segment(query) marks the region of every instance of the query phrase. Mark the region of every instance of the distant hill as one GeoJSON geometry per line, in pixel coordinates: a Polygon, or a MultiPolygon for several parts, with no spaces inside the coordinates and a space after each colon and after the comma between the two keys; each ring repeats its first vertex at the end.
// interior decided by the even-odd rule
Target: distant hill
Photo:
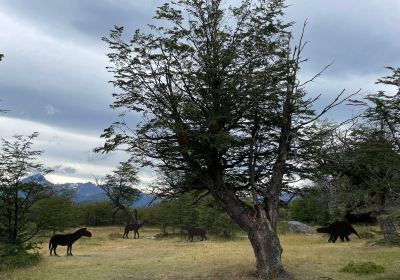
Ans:
{"type": "MultiPolygon", "coordinates": [[[[23,183],[34,182],[44,185],[52,186],[55,191],[64,190],[73,190],[75,195],[74,196],[74,201],[80,203],[94,201],[105,201],[108,199],[103,190],[94,184],[90,182],[82,183],[73,183],[55,184],[47,180],[43,175],[39,174],[35,174],[26,178],[22,180],[23,183]]],[[[140,199],[131,206],[136,207],[143,207],[147,205],[152,201],[153,197],[150,195],[142,192],[140,199]]]]}

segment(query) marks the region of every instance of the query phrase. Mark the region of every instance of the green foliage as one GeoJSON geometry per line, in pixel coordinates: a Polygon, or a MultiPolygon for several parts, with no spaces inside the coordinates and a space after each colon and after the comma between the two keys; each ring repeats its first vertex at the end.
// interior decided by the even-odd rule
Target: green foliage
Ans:
{"type": "Polygon", "coordinates": [[[301,222],[322,225],[330,222],[330,217],[328,207],[327,195],[320,190],[315,188],[304,189],[303,197],[294,199],[289,205],[289,219],[299,221],[301,222]]]}
{"type": "Polygon", "coordinates": [[[97,184],[105,193],[112,203],[114,208],[112,216],[114,223],[117,214],[121,211],[125,214],[126,223],[131,223],[134,219],[131,213],[130,208],[132,204],[140,198],[141,193],[135,186],[140,182],[137,175],[138,171],[136,167],[132,165],[131,161],[127,162],[121,162],[119,166],[112,173],[105,176],[104,182],[100,183],[98,182],[97,184]]]}
{"type": "Polygon", "coordinates": [[[38,224],[40,229],[43,230],[62,231],[69,227],[73,226],[76,222],[76,208],[73,202],[73,193],[68,191],[61,191],[49,197],[38,202],[34,207],[31,216],[33,221],[38,224]]]}
{"type": "Polygon", "coordinates": [[[20,268],[24,267],[37,265],[41,260],[41,256],[38,252],[30,253],[27,251],[36,248],[32,243],[27,244],[0,244],[0,270],[8,270],[16,268],[20,268]]]}
{"type": "Polygon", "coordinates": [[[49,196],[50,192],[50,187],[41,185],[34,182],[24,183],[23,179],[34,172],[41,172],[45,174],[51,171],[38,162],[38,158],[43,152],[32,149],[33,141],[38,135],[38,132],[28,136],[15,135],[13,141],[2,139],[0,150],[0,242],[16,244],[27,242],[37,234],[39,230],[39,224],[33,225],[31,217],[33,207],[40,201],[49,196]]]}
{"type": "Polygon", "coordinates": [[[198,217],[198,224],[201,225],[211,233],[225,238],[229,238],[234,236],[240,229],[238,225],[224,212],[217,205],[214,199],[208,196],[201,203],[197,209],[198,217]]]}
{"type": "Polygon", "coordinates": [[[161,202],[148,208],[139,209],[140,216],[147,220],[150,224],[159,226],[164,236],[168,231],[169,228],[173,232],[180,231],[181,226],[196,226],[204,228],[210,233],[227,238],[234,236],[236,232],[240,230],[238,226],[234,223],[232,219],[217,206],[215,200],[208,196],[196,203],[196,195],[193,193],[188,193],[177,199],[161,202]]]}
{"type": "Polygon", "coordinates": [[[97,226],[110,225],[112,224],[113,204],[108,201],[103,202],[90,202],[78,205],[76,210],[77,212],[77,220],[79,224],[90,226],[97,226]]]}
{"type": "Polygon", "coordinates": [[[351,262],[342,267],[339,271],[342,272],[350,273],[360,275],[368,275],[372,274],[383,273],[385,270],[384,266],[378,265],[373,262],[367,261],[369,262],[360,262],[354,263],[356,262],[351,262]]]}

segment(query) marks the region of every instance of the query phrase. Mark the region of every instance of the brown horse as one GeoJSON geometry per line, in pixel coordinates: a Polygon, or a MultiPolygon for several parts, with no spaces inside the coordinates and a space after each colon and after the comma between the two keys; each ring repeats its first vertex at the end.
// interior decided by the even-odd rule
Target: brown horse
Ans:
{"type": "Polygon", "coordinates": [[[138,230],[147,222],[145,221],[141,222],[143,223],[134,223],[126,225],[124,231],[123,238],[128,238],[128,235],[130,231],[134,231],[134,239],[136,239],[136,233],[139,240],[139,232],[138,230]]]}
{"type": "Polygon", "coordinates": [[[56,255],[57,257],[56,249],[58,245],[65,246],[67,246],[67,255],[73,256],[72,255],[72,244],[82,236],[91,237],[92,235],[86,228],[82,228],[73,233],[65,234],[57,234],[53,236],[50,240],[49,245],[50,255],[52,255],[52,251],[54,251],[54,255],[56,255]]]}
{"type": "Polygon", "coordinates": [[[207,240],[206,233],[206,231],[205,230],[201,228],[189,227],[182,227],[182,230],[186,230],[188,233],[188,241],[193,241],[193,237],[196,236],[196,235],[201,237],[201,241],[205,240],[203,239],[207,240]]]}

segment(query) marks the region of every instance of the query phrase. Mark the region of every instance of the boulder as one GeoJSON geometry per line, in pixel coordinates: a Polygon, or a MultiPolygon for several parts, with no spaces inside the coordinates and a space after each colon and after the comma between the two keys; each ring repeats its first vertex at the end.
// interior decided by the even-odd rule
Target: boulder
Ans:
{"type": "Polygon", "coordinates": [[[288,231],[289,233],[304,234],[310,234],[315,233],[315,230],[309,226],[303,223],[296,221],[289,221],[288,224],[288,231]]]}

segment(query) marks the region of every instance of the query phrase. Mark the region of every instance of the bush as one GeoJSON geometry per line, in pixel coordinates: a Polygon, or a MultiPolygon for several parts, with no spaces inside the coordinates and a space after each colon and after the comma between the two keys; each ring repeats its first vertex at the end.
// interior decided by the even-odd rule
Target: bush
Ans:
{"type": "Polygon", "coordinates": [[[367,261],[369,262],[361,262],[357,263],[351,262],[347,264],[338,271],[342,272],[351,273],[359,275],[367,275],[379,273],[383,273],[386,269],[382,266],[378,265],[373,262],[367,261]]]}
{"type": "Polygon", "coordinates": [[[112,240],[119,239],[123,238],[123,235],[121,233],[117,232],[112,232],[114,233],[110,233],[108,236],[109,239],[112,240]]]}
{"type": "Polygon", "coordinates": [[[40,262],[41,258],[40,254],[38,252],[30,253],[28,251],[29,249],[36,248],[36,246],[31,244],[25,245],[12,245],[7,244],[3,245],[0,245],[0,270],[7,270],[11,269],[37,265],[40,262]]]}

